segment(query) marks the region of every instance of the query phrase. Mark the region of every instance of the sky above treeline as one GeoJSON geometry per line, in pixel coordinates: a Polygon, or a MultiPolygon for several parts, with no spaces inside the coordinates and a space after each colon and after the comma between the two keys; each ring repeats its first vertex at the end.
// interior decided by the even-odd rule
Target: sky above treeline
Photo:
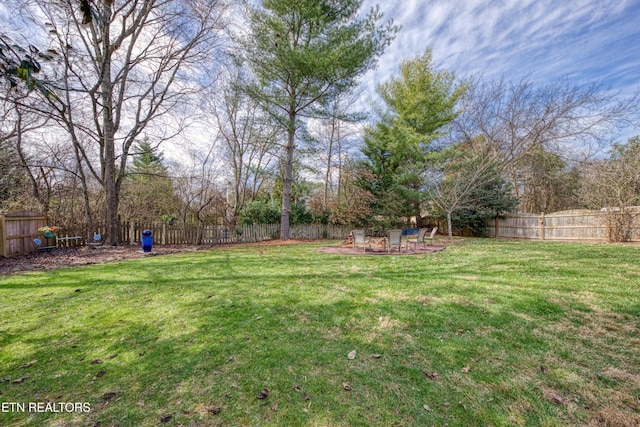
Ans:
{"type": "Polygon", "coordinates": [[[640,0],[573,0],[569,1],[547,0],[408,0],[398,1],[364,0],[362,7],[363,13],[378,4],[386,22],[391,19],[403,28],[379,61],[378,68],[367,75],[364,82],[370,92],[375,90],[375,86],[398,74],[401,61],[419,56],[429,47],[433,52],[434,67],[453,72],[460,78],[475,78],[515,80],[525,79],[542,84],[562,78],[579,85],[593,83],[601,85],[603,90],[612,90],[622,96],[629,96],[640,87],[640,0]]]}
{"type": "MultiPolygon", "coordinates": [[[[516,81],[523,79],[542,84],[564,78],[573,84],[599,84],[603,90],[610,90],[619,97],[629,97],[640,88],[640,0],[399,0],[364,0],[361,10],[363,14],[377,4],[384,15],[383,22],[391,19],[402,28],[384,54],[379,58],[378,67],[363,77],[364,95],[358,103],[364,109],[370,109],[370,102],[376,98],[375,87],[398,74],[401,62],[422,55],[428,47],[432,51],[435,68],[453,72],[461,79],[501,79],[516,81]]],[[[21,17],[19,12],[0,3],[0,23],[15,23],[21,17]]],[[[628,130],[627,135],[640,134],[640,122],[635,128],[628,130]]]]}

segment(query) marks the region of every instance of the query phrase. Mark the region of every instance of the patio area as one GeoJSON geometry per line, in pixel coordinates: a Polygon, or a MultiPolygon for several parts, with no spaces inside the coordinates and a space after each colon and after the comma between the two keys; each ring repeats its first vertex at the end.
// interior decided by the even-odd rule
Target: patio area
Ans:
{"type": "Polygon", "coordinates": [[[372,241],[371,248],[367,247],[366,251],[363,251],[362,247],[354,248],[352,244],[348,243],[332,246],[323,247],[317,250],[320,252],[343,255],[358,255],[363,256],[367,255],[382,256],[391,256],[414,255],[434,253],[444,250],[446,246],[440,245],[426,245],[428,246],[418,245],[415,248],[412,244],[407,248],[403,246],[401,252],[396,248],[389,252],[383,245],[372,241]]]}

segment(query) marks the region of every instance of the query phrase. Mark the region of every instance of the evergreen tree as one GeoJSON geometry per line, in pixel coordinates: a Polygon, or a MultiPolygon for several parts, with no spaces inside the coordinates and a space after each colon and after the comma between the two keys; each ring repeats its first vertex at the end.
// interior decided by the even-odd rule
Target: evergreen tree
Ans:
{"type": "Polygon", "coordinates": [[[161,177],[167,177],[167,169],[163,163],[164,159],[163,153],[158,151],[158,147],[153,147],[149,141],[146,139],[138,143],[137,143],[133,153],[133,167],[130,172],[130,175],[140,175],[140,178],[147,178],[153,175],[161,177]]]}
{"type": "Polygon", "coordinates": [[[376,198],[374,212],[391,219],[400,216],[415,216],[420,220],[421,202],[424,198],[424,172],[433,161],[438,147],[434,147],[433,142],[442,135],[447,126],[457,116],[456,105],[468,87],[466,83],[456,83],[455,75],[449,72],[434,70],[430,49],[421,56],[404,62],[400,65],[400,75],[380,85],[377,90],[384,102],[384,109],[379,115],[379,120],[366,130],[365,143],[362,152],[367,157],[363,167],[373,172],[374,180],[362,183],[376,198]]]}
{"type": "Polygon", "coordinates": [[[244,60],[249,64],[257,79],[256,84],[248,88],[249,93],[263,104],[268,111],[277,119],[287,134],[284,157],[285,167],[281,217],[281,239],[289,239],[289,222],[293,165],[296,148],[296,134],[302,115],[313,107],[324,104],[354,87],[358,77],[374,66],[377,58],[394,37],[397,28],[390,24],[382,28],[376,25],[382,16],[377,9],[372,9],[364,19],[357,17],[363,0],[263,0],[262,7],[248,6],[250,35],[241,41],[245,55],[244,60]]]}
{"type": "Polygon", "coordinates": [[[167,168],[164,164],[163,154],[146,139],[135,144],[132,166],[128,172],[122,191],[121,212],[124,218],[149,224],[160,220],[162,215],[173,214],[177,209],[175,192],[172,181],[168,174],[167,168]]]}

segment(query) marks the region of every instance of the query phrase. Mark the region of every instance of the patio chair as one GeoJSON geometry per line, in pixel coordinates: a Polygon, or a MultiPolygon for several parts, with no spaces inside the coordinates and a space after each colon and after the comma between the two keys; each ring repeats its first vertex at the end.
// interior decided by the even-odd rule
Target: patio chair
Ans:
{"type": "Polygon", "coordinates": [[[406,244],[413,243],[414,245],[414,250],[417,249],[417,246],[420,242],[426,248],[426,241],[430,241],[430,245],[433,243],[435,235],[438,229],[437,227],[434,227],[429,235],[427,236],[428,229],[424,228],[420,228],[418,235],[415,239],[408,239],[406,244]]]}
{"type": "Polygon", "coordinates": [[[91,242],[87,243],[88,246],[92,248],[95,248],[102,245],[103,244],[102,240],[102,236],[98,233],[97,232],[93,234],[93,239],[91,242]]]}
{"type": "Polygon", "coordinates": [[[393,230],[389,230],[385,242],[385,246],[387,246],[388,253],[390,253],[393,246],[397,246],[399,251],[402,252],[402,246],[401,242],[402,236],[402,230],[395,229],[393,230]]]}
{"type": "Polygon", "coordinates": [[[50,252],[56,249],[58,248],[55,246],[49,246],[47,243],[43,242],[43,240],[38,237],[37,237],[32,240],[36,249],[36,253],[46,252],[50,252]]]}
{"type": "Polygon", "coordinates": [[[371,248],[371,244],[369,240],[365,235],[365,231],[363,230],[354,230],[351,232],[353,239],[353,246],[354,252],[358,245],[362,245],[363,249],[363,252],[366,252],[366,246],[369,245],[370,250],[371,248]]]}

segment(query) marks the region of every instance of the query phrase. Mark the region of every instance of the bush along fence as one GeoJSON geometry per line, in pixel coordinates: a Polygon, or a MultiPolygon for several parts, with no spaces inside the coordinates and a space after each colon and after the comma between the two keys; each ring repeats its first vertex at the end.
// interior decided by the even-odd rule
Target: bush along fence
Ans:
{"type": "MultiPolygon", "coordinates": [[[[126,222],[121,224],[120,231],[120,238],[123,243],[132,245],[141,243],[142,231],[149,230],[153,233],[153,245],[220,245],[236,243],[251,243],[280,239],[280,224],[259,224],[230,227],[211,225],[200,226],[196,225],[170,225],[166,223],[148,224],[140,224],[133,222],[126,222]]],[[[292,225],[290,231],[291,239],[300,240],[341,239],[347,239],[353,227],[317,224],[306,224],[304,225],[292,225]]],[[[102,230],[99,226],[95,231],[101,234],[102,230]]]]}
{"type": "Polygon", "coordinates": [[[590,210],[577,210],[563,211],[550,214],[536,214],[524,213],[509,215],[503,218],[499,218],[488,225],[488,233],[490,237],[560,241],[632,242],[640,242],[640,207],[627,207],[622,209],[614,208],[606,208],[598,211],[590,210]]]}

